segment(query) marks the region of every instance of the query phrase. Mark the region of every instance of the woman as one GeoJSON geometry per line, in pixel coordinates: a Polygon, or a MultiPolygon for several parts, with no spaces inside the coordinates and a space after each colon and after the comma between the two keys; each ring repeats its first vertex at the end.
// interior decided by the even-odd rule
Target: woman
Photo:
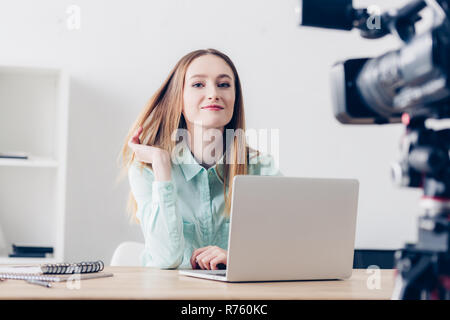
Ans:
{"type": "Polygon", "coordinates": [[[251,174],[266,175],[279,175],[271,156],[261,154],[246,145],[244,111],[241,86],[235,66],[225,54],[213,49],[195,51],[186,55],[178,62],[162,85],[149,101],[131,128],[122,151],[123,163],[127,169],[131,190],[129,202],[131,212],[141,225],[145,240],[145,248],[141,258],[143,265],[167,269],[172,268],[197,268],[214,270],[227,265],[227,253],[232,182],[235,175],[251,174]]]}

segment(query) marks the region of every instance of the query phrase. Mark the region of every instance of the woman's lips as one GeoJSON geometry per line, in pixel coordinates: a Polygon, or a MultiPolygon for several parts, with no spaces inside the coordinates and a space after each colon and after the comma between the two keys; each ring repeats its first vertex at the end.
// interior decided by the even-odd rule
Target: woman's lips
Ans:
{"type": "Polygon", "coordinates": [[[201,108],[203,109],[212,110],[216,111],[223,110],[223,107],[222,107],[218,105],[210,105],[212,106],[208,106],[201,108]]]}
{"type": "Polygon", "coordinates": [[[223,108],[215,107],[206,107],[202,109],[211,110],[217,111],[222,110],[223,110],[223,108]]]}

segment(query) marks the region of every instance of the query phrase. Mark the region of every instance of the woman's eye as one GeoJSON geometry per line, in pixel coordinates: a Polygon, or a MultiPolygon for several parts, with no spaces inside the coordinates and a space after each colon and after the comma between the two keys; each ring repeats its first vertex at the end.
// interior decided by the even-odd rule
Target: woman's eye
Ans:
{"type": "MultiPolygon", "coordinates": [[[[223,88],[223,87],[227,88],[231,86],[230,85],[229,83],[222,83],[218,84],[218,86],[219,87],[223,88]]],[[[199,88],[203,87],[204,85],[201,83],[196,83],[192,85],[192,87],[199,88]]]]}

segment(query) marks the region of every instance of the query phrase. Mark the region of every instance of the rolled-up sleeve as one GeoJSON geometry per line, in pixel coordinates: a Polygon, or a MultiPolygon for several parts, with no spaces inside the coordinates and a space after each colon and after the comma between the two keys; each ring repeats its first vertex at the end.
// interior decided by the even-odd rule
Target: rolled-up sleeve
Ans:
{"type": "Polygon", "coordinates": [[[177,195],[175,185],[172,181],[155,181],[153,173],[150,169],[146,167],[141,170],[135,162],[129,167],[128,174],[131,190],[137,203],[137,210],[136,215],[139,220],[145,239],[145,250],[144,255],[148,258],[143,261],[145,266],[156,267],[163,269],[171,269],[176,268],[182,263],[185,243],[183,232],[183,225],[181,216],[177,209],[177,195]]]}

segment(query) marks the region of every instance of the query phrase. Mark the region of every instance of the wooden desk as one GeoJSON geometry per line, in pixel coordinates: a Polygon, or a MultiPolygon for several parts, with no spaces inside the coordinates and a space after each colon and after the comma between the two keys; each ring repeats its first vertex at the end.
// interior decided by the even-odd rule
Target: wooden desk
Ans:
{"type": "Polygon", "coordinates": [[[227,283],[184,276],[179,275],[177,270],[162,270],[150,268],[134,267],[105,267],[104,271],[114,273],[114,277],[86,280],[81,280],[79,289],[76,289],[75,283],[71,283],[75,288],[70,290],[66,283],[54,283],[52,288],[47,288],[35,285],[29,284],[22,280],[8,280],[0,282],[0,299],[166,299],[190,300],[201,299],[211,300],[236,299],[245,299],[252,300],[264,299],[273,300],[322,299],[391,299],[394,283],[394,270],[380,270],[381,279],[380,284],[380,289],[369,289],[367,283],[372,274],[366,273],[366,269],[355,269],[351,278],[347,280],[323,281],[266,282],[254,283],[227,283]]]}

